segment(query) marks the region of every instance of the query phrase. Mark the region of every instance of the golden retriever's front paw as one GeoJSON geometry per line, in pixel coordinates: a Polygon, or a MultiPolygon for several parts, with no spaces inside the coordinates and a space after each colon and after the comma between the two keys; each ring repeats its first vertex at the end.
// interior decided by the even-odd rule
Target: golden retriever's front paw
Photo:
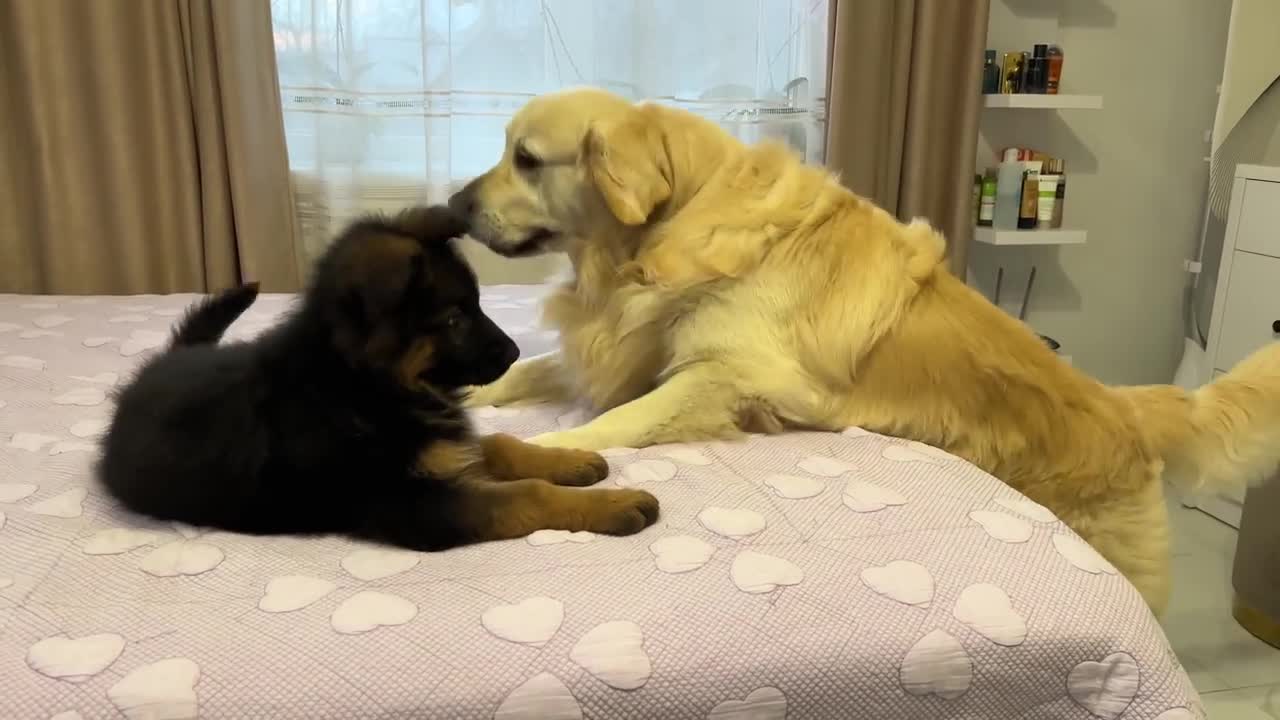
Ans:
{"type": "Polygon", "coordinates": [[[472,408],[483,407],[488,404],[479,396],[484,386],[471,386],[464,388],[462,404],[464,408],[472,408]]]}
{"type": "Polygon", "coordinates": [[[463,406],[467,408],[475,408],[491,406],[496,407],[501,407],[504,403],[500,402],[500,398],[494,390],[494,384],[479,386],[470,386],[465,389],[464,393],[463,406]]]}
{"type": "Polygon", "coordinates": [[[527,440],[528,443],[542,447],[551,448],[573,448],[574,446],[568,442],[567,433],[559,432],[551,432],[535,436],[527,440]]]}

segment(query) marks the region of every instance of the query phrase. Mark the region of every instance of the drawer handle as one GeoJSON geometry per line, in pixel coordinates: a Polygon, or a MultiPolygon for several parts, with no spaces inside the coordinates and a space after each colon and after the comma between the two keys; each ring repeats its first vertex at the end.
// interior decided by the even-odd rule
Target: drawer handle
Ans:
{"type": "Polygon", "coordinates": [[[1272,324],[1272,329],[1274,334],[1280,334],[1280,320],[1275,320],[1272,324]]]}

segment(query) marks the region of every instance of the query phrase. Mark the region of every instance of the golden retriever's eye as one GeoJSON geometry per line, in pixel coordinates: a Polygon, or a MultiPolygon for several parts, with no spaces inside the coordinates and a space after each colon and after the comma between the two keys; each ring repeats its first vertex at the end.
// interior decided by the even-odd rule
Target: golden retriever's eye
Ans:
{"type": "Polygon", "coordinates": [[[531,153],[522,145],[518,145],[515,150],[514,155],[514,161],[517,168],[524,171],[528,171],[535,170],[542,165],[542,160],[531,153]]]}

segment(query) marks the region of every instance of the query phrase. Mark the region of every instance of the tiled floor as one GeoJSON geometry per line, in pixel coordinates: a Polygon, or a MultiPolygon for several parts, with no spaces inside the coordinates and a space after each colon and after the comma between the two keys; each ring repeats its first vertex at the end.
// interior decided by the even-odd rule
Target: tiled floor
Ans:
{"type": "Polygon", "coordinates": [[[1171,502],[1170,510],[1174,536],[1174,586],[1172,600],[1163,622],[1168,638],[1203,698],[1211,720],[1280,720],[1280,651],[1260,641],[1236,624],[1230,613],[1231,592],[1230,575],[1237,531],[1206,514],[1171,502]]]}

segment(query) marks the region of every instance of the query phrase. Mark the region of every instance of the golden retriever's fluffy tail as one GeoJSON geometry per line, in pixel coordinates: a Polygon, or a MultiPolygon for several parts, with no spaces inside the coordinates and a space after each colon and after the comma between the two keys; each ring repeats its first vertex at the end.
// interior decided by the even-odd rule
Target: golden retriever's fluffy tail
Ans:
{"type": "Polygon", "coordinates": [[[1120,389],[1134,401],[1142,428],[1164,461],[1166,478],[1185,491],[1225,489],[1243,484],[1258,484],[1272,476],[1280,465],[1280,343],[1272,343],[1248,357],[1227,374],[1191,393],[1171,386],[1147,386],[1120,389]]]}

